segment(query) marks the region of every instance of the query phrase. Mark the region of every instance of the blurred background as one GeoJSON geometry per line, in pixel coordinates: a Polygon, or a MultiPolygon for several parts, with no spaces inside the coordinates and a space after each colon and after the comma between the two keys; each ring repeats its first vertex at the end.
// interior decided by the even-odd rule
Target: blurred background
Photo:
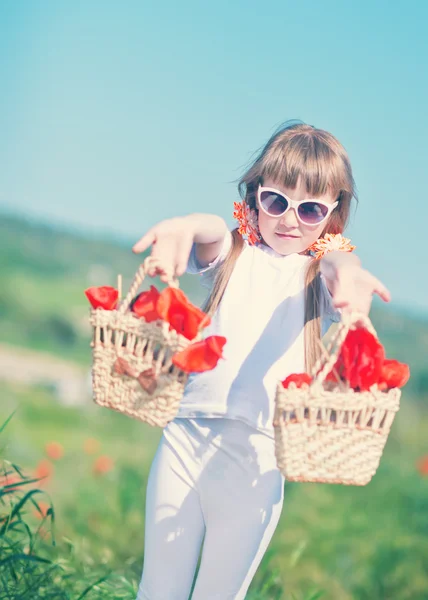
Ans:
{"type": "MultiPolygon", "coordinates": [[[[428,599],[428,280],[424,255],[428,209],[424,182],[428,160],[427,4],[422,1],[363,1],[252,2],[140,2],[27,0],[0,4],[0,424],[13,415],[0,433],[1,458],[5,459],[0,501],[7,503],[25,497],[15,529],[0,521],[0,598],[134,598],[143,560],[144,498],[147,475],[161,431],[95,406],[91,400],[88,306],[83,290],[91,285],[116,285],[117,274],[122,273],[126,289],[141,259],[132,254],[131,247],[159,219],[196,212],[217,212],[232,226],[233,201],[238,199],[236,181],[253,155],[283,121],[296,118],[332,132],[349,151],[360,200],[347,232],[364,264],[390,288],[393,301],[387,306],[375,300],[371,316],[389,356],[410,364],[411,375],[376,478],[365,489],[318,485],[288,485],[280,524],[250,590],[249,599],[418,600],[428,599]],[[38,561],[13,560],[37,544],[38,561]],[[21,486],[23,475],[44,480],[21,486]]],[[[182,286],[196,304],[204,299],[197,278],[184,276],[182,286]]]]}

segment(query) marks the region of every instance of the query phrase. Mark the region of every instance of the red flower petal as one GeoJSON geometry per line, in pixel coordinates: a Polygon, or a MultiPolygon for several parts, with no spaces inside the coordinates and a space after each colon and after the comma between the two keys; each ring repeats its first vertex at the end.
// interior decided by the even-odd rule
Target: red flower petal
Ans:
{"type": "Polygon", "coordinates": [[[101,287],[92,287],[85,290],[85,294],[94,309],[100,308],[106,310],[113,310],[116,308],[118,300],[118,290],[112,287],[108,286],[103,286],[101,287]]]}
{"type": "Polygon", "coordinates": [[[379,383],[379,387],[386,387],[387,389],[403,387],[407,382],[410,376],[410,370],[408,365],[394,360],[387,359],[383,362],[379,383]]]}
{"type": "MultiPolygon", "coordinates": [[[[355,390],[364,391],[368,390],[373,384],[378,383],[385,357],[385,353],[383,347],[374,335],[364,328],[357,328],[357,329],[349,331],[342,346],[339,356],[334,368],[343,380],[348,381],[351,388],[355,390]]],[[[327,379],[332,381],[336,379],[329,375],[327,379]]]]}
{"type": "Polygon", "coordinates": [[[191,303],[189,301],[184,293],[179,289],[167,287],[160,294],[156,306],[159,316],[170,324],[170,327],[188,339],[191,340],[195,338],[199,330],[200,325],[204,322],[204,325],[208,325],[210,321],[209,317],[202,311],[191,303]]]}
{"type": "Polygon", "coordinates": [[[223,348],[226,342],[226,338],[222,336],[209,336],[204,340],[190,345],[185,349],[175,354],[172,359],[173,364],[186,373],[197,372],[202,372],[212,370],[217,364],[222,355],[223,348]]]}
{"type": "Polygon", "coordinates": [[[312,379],[309,374],[305,373],[301,373],[299,374],[293,374],[289,375],[286,379],[281,382],[283,387],[287,389],[291,383],[296,383],[297,388],[301,388],[305,385],[311,385],[312,379]]]}
{"type": "Polygon", "coordinates": [[[159,291],[157,290],[155,286],[151,286],[149,291],[142,292],[131,302],[131,309],[138,317],[143,318],[147,322],[151,322],[159,319],[160,318],[156,308],[156,305],[160,295],[159,291]]]}

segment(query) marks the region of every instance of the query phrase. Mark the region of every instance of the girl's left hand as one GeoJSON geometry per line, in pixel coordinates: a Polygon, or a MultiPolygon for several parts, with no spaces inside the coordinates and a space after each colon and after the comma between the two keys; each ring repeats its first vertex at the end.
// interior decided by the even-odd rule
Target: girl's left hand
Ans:
{"type": "Polygon", "coordinates": [[[358,312],[368,315],[370,311],[373,295],[376,294],[385,302],[389,302],[391,298],[390,292],[383,283],[368,271],[361,267],[360,261],[356,256],[349,253],[332,252],[321,259],[321,269],[332,297],[333,304],[336,308],[340,308],[347,311],[358,312]]]}

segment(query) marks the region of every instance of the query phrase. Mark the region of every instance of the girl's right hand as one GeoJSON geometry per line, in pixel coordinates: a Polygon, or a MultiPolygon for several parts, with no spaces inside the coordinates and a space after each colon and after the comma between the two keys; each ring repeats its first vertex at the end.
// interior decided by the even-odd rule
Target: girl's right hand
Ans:
{"type": "Polygon", "coordinates": [[[185,272],[194,240],[195,232],[192,224],[187,217],[178,217],[162,221],[153,227],[133,246],[133,253],[139,253],[143,252],[152,246],[151,257],[159,261],[159,267],[154,267],[148,271],[148,275],[152,277],[159,275],[161,280],[166,283],[169,275],[179,277],[185,272]]]}
{"type": "Polygon", "coordinates": [[[166,283],[169,276],[181,277],[186,270],[193,243],[196,243],[196,258],[201,265],[206,265],[216,258],[220,252],[228,229],[224,220],[217,215],[196,213],[183,217],[177,217],[163,221],[151,228],[133,247],[134,253],[140,253],[152,246],[151,256],[159,261],[160,267],[155,267],[148,272],[149,277],[159,275],[161,280],[166,283]]]}

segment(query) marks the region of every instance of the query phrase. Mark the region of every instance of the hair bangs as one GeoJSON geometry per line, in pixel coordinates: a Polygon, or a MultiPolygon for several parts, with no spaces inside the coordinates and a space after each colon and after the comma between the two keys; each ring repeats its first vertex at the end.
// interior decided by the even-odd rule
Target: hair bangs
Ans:
{"type": "Polygon", "coordinates": [[[343,158],[335,151],[326,142],[315,135],[309,135],[305,132],[300,132],[287,138],[280,139],[269,147],[261,158],[260,165],[260,180],[270,178],[291,189],[295,189],[300,181],[303,182],[309,195],[313,197],[318,197],[330,192],[337,197],[343,191],[349,191],[348,175],[344,169],[343,158]]]}

